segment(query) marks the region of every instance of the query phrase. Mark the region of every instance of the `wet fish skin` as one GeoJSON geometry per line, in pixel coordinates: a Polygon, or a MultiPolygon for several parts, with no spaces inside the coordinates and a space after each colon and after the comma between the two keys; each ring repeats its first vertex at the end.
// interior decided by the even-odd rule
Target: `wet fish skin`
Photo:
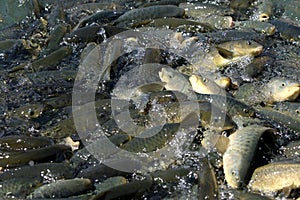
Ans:
{"type": "Polygon", "coordinates": [[[165,82],[166,84],[164,87],[168,90],[173,90],[181,92],[188,95],[189,96],[192,88],[190,83],[186,76],[171,68],[163,67],[159,72],[159,76],[162,82],[165,82]]]}
{"type": "Polygon", "coordinates": [[[57,181],[42,186],[36,189],[29,195],[29,199],[44,198],[60,198],[73,196],[84,193],[86,191],[90,189],[91,189],[92,185],[90,180],[88,179],[79,178],[75,178],[73,179],[57,180],[57,181]]]}
{"type": "Polygon", "coordinates": [[[135,9],[127,12],[119,17],[115,22],[116,27],[131,27],[135,26],[145,20],[147,20],[165,17],[182,17],[184,14],[184,9],[180,8],[176,6],[168,5],[163,5],[159,6],[154,6],[142,8],[135,9]]]}
{"type": "Polygon", "coordinates": [[[29,70],[27,71],[37,72],[46,70],[58,64],[65,58],[69,56],[72,52],[72,51],[71,47],[67,46],[63,46],[58,49],[45,57],[39,59],[32,62],[28,64],[25,64],[24,63],[12,68],[10,71],[10,73],[11,73],[22,70],[21,71],[27,70],[27,65],[29,70]]]}
{"type": "Polygon", "coordinates": [[[298,188],[300,187],[300,164],[298,163],[283,163],[277,162],[279,163],[270,163],[266,165],[260,167],[256,169],[255,170],[252,176],[251,180],[249,184],[249,188],[254,191],[269,193],[276,192],[285,188],[293,189],[298,188]]]}
{"type": "Polygon", "coordinates": [[[199,171],[198,172],[198,187],[199,191],[198,195],[198,199],[218,199],[218,186],[216,176],[212,166],[210,163],[210,162],[206,157],[202,159],[200,159],[200,165],[201,167],[199,171]]]}
{"type": "Polygon", "coordinates": [[[287,115],[281,112],[268,107],[262,107],[256,106],[255,109],[258,114],[259,115],[264,118],[271,120],[276,123],[282,124],[284,126],[294,131],[299,132],[300,132],[300,126],[299,119],[295,117],[287,115]]]}
{"type": "Polygon", "coordinates": [[[3,152],[2,150],[1,154],[2,158],[0,160],[0,166],[3,167],[8,168],[25,165],[29,163],[31,161],[37,162],[54,157],[58,156],[56,155],[62,155],[71,152],[71,147],[65,145],[55,144],[53,145],[41,148],[30,150],[18,152],[3,152]]]}
{"type": "Polygon", "coordinates": [[[9,151],[23,150],[34,149],[51,145],[55,142],[54,141],[48,138],[44,137],[37,137],[21,135],[12,135],[8,136],[0,138],[0,149],[3,150],[11,150],[9,151]]]}
{"type": "Polygon", "coordinates": [[[32,166],[28,165],[29,166],[23,166],[15,168],[7,169],[2,173],[0,175],[0,179],[1,181],[6,180],[17,178],[21,178],[25,176],[23,175],[26,174],[26,178],[36,178],[38,177],[43,178],[43,174],[46,175],[52,175],[50,176],[56,179],[61,178],[73,178],[74,174],[74,170],[69,164],[65,163],[40,163],[32,166]]]}
{"type": "Polygon", "coordinates": [[[42,103],[33,103],[28,105],[27,105],[16,108],[8,112],[8,116],[15,116],[24,118],[31,119],[37,118],[41,116],[45,108],[45,105],[42,103]]]}
{"type": "Polygon", "coordinates": [[[268,98],[268,102],[288,101],[293,101],[299,96],[300,92],[300,83],[299,83],[296,81],[284,78],[280,78],[277,77],[273,78],[272,78],[265,86],[263,91],[265,96],[268,98]]]}
{"type": "Polygon", "coordinates": [[[245,29],[252,29],[260,33],[262,33],[270,36],[274,34],[276,30],[276,27],[272,24],[266,22],[256,21],[236,21],[235,23],[234,21],[234,26],[238,28],[245,29]]]}
{"type": "Polygon", "coordinates": [[[215,106],[219,107],[221,109],[225,110],[231,116],[239,115],[244,116],[254,117],[256,112],[255,112],[254,108],[251,107],[231,97],[227,96],[209,94],[197,94],[197,99],[200,101],[207,101],[211,103],[215,106]]]}
{"type": "Polygon", "coordinates": [[[276,102],[278,103],[274,103],[273,108],[283,113],[291,116],[300,118],[300,103],[298,102],[276,102]]]}
{"type": "Polygon", "coordinates": [[[268,131],[272,131],[274,129],[257,125],[251,125],[238,130],[234,133],[229,136],[230,141],[227,149],[223,155],[223,167],[225,175],[225,179],[229,185],[233,188],[238,188],[246,181],[245,179],[248,173],[249,168],[256,151],[258,142],[260,138],[264,133],[268,131]]]}
{"type": "Polygon", "coordinates": [[[18,178],[12,178],[7,180],[1,181],[0,182],[0,189],[1,187],[0,194],[0,198],[5,197],[13,197],[22,198],[24,199],[34,188],[35,187],[40,184],[41,180],[42,182],[41,178],[34,177],[30,178],[26,177],[22,177],[18,178]]]}
{"type": "Polygon", "coordinates": [[[226,56],[224,57],[236,57],[249,55],[250,56],[255,56],[259,55],[262,51],[263,50],[263,46],[260,44],[254,41],[250,40],[238,40],[234,41],[226,42],[216,45],[216,48],[224,54],[225,53],[226,56]],[[227,53],[225,52],[228,52],[228,55],[226,55],[227,53]]]}
{"type": "Polygon", "coordinates": [[[163,147],[169,141],[174,137],[180,125],[181,124],[175,123],[171,124],[166,124],[162,127],[160,126],[151,128],[151,129],[140,134],[139,136],[144,136],[144,138],[139,137],[135,137],[131,140],[123,145],[122,148],[125,150],[137,153],[140,152],[151,152],[163,147]],[[159,132],[154,135],[149,137],[149,133],[150,135],[152,131],[156,132],[157,128],[162,128],[159,132]]]}
{"type": "Polygon", "coordinates": [[[265,0],[267,1],[263,1],[258,7],[258,16],[260,21],[267,21],[273,14],[274,4],[272,0],[265,0]]]}
{"type": "Polygon", "coordinates": [[[142,195],[145,191],[149,190],[153,183],[153,180],[149,177],[145,178],[147,179],[141,180],[136,180],[132,182],[126,183],[115,187],[109,190],[102,193],[97,194],[94,200],[101,200],[99,199],[110,200],[120,198],[129,198],[133,196],[134,196],[135,199],[140,199],[142,195]]]}

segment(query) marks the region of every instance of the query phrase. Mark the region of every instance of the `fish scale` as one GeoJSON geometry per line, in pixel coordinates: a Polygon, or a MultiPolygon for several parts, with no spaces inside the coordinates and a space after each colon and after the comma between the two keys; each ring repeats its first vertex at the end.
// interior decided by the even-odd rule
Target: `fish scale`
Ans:
{"type": "Polygon", "coordinates": [[[223,162],[224,168],[225,178],[228,184],[229,185],[234,188],[239,188],[240,184],[244,182],[244,180],[247,175],[250,164],[255,154],[260,137],[261,138],[262,134],[269,130],[273,130],[271,128],[255,125],[251,125],[237,131],[229,136],[230,141],[228,147],[223,156],[223,162]]]}
{"type": "Polygon", "coordinates": [[[150,135],[161,127],[161,126],[156,127],[152,128],[148,131],[148,130],[144,132],[139,136],[144,136],[145,138],[141,138],[136,137],[131,140],[124,145],[123,144],[123,149],[133,152],[144,152],[145,150],[148,152],[154,151],[158,148],[160,148],[168,142],[176,133],[180,125],[179,123],[175,123],[173,124],[165,124],[161,130],[161,131],[150,137],[145,137],[145,136],[150,135]]]}
{"type": "Polygon", "coordinates": [[[116,26],[122,27],[126,27],[130,26],[131,23],[136,24],[141,23],[142,21],[151,19],[167,17],[180,17],[184,15],[184,9],[180,8],[176,6],[169,5],[163,6],[154,6],[143,8],[131,10],[127,12],[118,18],[115,22],[116,26]]]}

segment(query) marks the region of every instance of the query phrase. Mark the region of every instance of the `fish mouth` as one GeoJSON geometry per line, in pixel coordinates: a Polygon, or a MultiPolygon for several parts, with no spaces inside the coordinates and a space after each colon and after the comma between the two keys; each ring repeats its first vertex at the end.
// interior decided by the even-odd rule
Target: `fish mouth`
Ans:
{"type": "Polygon", "coordinates": [[[267,13],[263,13],[259,15],[259,21],[265,22],[266,21],[269,19],[269,15],[267,13]]]}
{"type": "Polygon", "coordinates": [[[289,95],[290,93],[289,98],[290,100],[294,100],[299,96],[300,92],[300,84],[298,84],[291,86],[288,90],[289,95]]]}
{"type": "Polygon", "coordinates": [[[261,54],[263,50],[263,47],[262,46],[255,48],[255,50],[253,51],[253,55],[256,56],[261,54]]]}

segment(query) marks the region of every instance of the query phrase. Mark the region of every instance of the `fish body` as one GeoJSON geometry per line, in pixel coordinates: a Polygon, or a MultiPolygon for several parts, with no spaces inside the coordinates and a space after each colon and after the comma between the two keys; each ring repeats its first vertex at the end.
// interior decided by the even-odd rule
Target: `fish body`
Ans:
{"type": "Polygon", "coordinates": [[[252,29],[260,33],[262,33],[270,36],[274,34],[276,30],[276,27],[272,24],[266,22],[256,21],[236,21],[238,22],[234,22],[234,26],[238,28],[245,29],[252,29]]]}
{"type": "Polygon", "coordinates": [[[52,183],[47,184],[40,187],[36,189],[29,195],[29,199],[44,198],[60,198],[74,196],[82,193],[90,189],[91,189],[91,182],[89,179],[77,178],[73,178],[75,179],[58,180],[52,183]]]}
{"type": "Polygon", "coordinates": [[[225,179],[229,185],[233,188],[239,188],[244,182],[248,173],[249,168],[256,151],[258,142],[264,132],[272,130],[272,128],[255,125],[251,125],[244,128],[238,130],[234,133],[229,136],[230,141],[228,147],[223,156],[223,166],[225,175],[225,179]]]}
{"type": "Polygon", "coordinates": [[[168,142],[175,136],[177,131],[178,131],[180,124],[176,123],[172,124],[166,124],[162,127],[163,126],[154,127],[147,130],[140,134],[139,137],[135,137],[131,140],[123,145],[122,148],[125,150],[137,153],[140,152],[151,152],[163,147],[168,142]],[[157,130],[161,130],[158,133],[157,130]],[[155,133],[155,135],[152,134],[155,133]]]}
{"type": "Polygon", "coordinates": [[[227,96],[211,94],[196,94],[199,101],[207,101],[211,103],[215,106],[219,107],[221,109],[225,110],[231,116],[239,115],[244,116],[248,116],[252,117],[255,116],[255,110],[251,107],[231,97],[227,96]]]}
{"type": "Polygon", "coordinates": [[[115,21],[115,25],[119,27],[132,27],[136,26],[146,20],[148,20],[165,17],[182,17],[184,14],[184,9],[180,8],[176,6],[168,5],[163,5],[159,6],[153,6],[131,10],[122,15],[115,21]]]}
{"type": "Polygon", "coordinates": [[[249,184],[249,188],[254,191],[269,193],[276,192],[283,189],[288,189],[286,188],[292,189],[299,188],[300,186],[300,164],[298,163],[271,163],[260,167],[256,169],[255,170],[252,176],[251,180],[249,184]]]}

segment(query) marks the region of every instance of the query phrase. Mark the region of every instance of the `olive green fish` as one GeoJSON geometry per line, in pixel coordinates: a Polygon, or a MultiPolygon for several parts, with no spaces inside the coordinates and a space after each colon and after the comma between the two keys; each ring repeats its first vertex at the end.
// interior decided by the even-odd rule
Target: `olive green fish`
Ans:
{"type": "Polygon", "coordinates": [[[228,147],[223,156],[223,167],[225,175],[225,179],[229,185],[233,188],[238,188],[246,181],[245,179],[247,175],[250,164],[255,154],[259,140],[264,133],[268,131],[272,131],[274,129],[257,125],[251,125],[244,128],[238,130],[234,133],[229,136],[229,142],[228,147]]]}
{"type": "Polygon", "coordinates": [[[252,176],[251,180],[249,184],[249,188],[254,191],[268,193],[276,192],[283,189],[295,189],[300,187],[300,164],[298,163],[283,163],[277,162],[279,163],[271,163],[260,167],[256,169],[255,170],[252,176]]]}

